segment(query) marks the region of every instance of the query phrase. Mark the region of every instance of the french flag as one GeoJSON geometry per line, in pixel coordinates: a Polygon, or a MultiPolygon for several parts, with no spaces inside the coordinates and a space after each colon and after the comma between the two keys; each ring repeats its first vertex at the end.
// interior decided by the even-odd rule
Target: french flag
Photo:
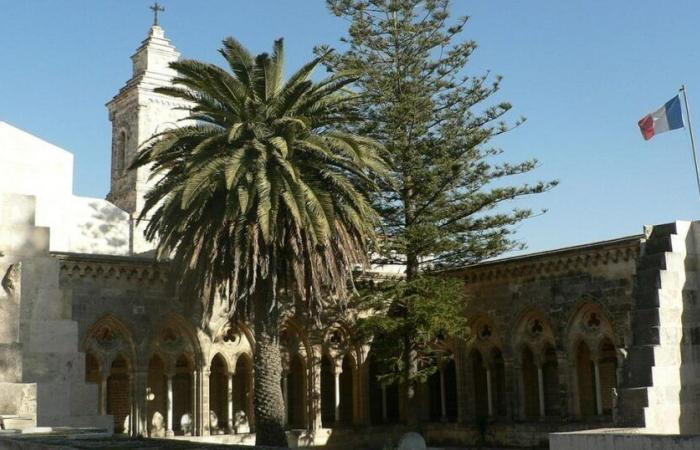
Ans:
{"type": "Polygon", "coordinates": [[[660,108],[654,112],[643,117],[638,123],[641,133],[645,140],[649,140],[654,136],[660,133],[676,129],[683,128],[684,126],[681,104],[679,95],[677,95],[667,102],[660,108]]]}

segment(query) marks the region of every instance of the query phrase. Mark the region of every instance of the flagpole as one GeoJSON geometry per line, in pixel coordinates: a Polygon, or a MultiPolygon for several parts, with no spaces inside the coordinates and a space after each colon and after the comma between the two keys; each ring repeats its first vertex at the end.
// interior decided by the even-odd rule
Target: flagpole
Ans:
{"type": "Polygon", "coordinates": [[[698,164],[696,154],[695,144],[690,112],[688,105],[687,95],[687,91],[685,85],[682,85],[681,89],[680,89],[683,94],[684,101],[688,123],[688,128],[690,137],[692,154],[696,177],[696,181],[698,186],[698,191],[700,195],[700,173],[698,169],[698,164]]]}

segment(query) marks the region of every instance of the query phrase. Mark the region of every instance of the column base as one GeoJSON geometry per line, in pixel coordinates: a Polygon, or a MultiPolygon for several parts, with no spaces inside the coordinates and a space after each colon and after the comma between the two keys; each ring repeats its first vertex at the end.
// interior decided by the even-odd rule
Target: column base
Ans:
{"type": "Polygon", "coordinates": [[[175,436],[174,431],[172,430],[167,430],[165,434],[166,437],[171,437],[175,436]]]}

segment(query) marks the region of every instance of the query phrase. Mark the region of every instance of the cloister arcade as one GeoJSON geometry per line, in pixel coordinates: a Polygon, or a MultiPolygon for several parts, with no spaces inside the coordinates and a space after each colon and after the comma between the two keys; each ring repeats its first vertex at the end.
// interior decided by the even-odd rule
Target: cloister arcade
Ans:
{"type": "MultiPolygon", "coordinates": [[[[617,385],[619,361],[618,341],[603,307],[588,301],[573,312],[567,324],[555,329],[543,312],[533,308],[524,310],[510,324],[498,326],[487,314],[474,314],[468,339],[449,342],[450,356],[418,391],[422,421],[436,423],[472,423],[479,418],[508,422],[572,420],[612,415],[613,388],[617,385]]],[[[136,344],[127,325],[112,314],[100,318],[87,332],[82,345],[86,355],[85,380],[98,385],[100,413],[114,415],[115,432],[156,436],[221,434],[254,432],[255,424],[252,395],[254,340],[246,325],[223,326],[210,337],[177,315],[168,316],[147,341],[136,344]]],[[[290,318],[282,328],[280,339],[283,361],[283,376],[280,382],[286,406],[287,428],[308,430],[398,423],[406,419],[397,385],[381,385],[377,378],[380,368],[369,347],[352,343],[351,328],[344,324],[333,324],[327,331],[310,330],[290,318]]]]}

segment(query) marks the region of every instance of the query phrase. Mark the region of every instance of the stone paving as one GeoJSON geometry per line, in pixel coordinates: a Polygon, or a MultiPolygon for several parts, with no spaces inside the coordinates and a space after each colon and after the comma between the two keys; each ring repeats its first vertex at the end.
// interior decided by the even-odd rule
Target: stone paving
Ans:
{"type": "Polygon", "coordinates": [[[111,437],[95,437],[91,438],[83,437],[78,438],[66,436],[28,436],[0,436],[0,450],[119,450],[123,449],[136,450],[221,450],[283,450],[278,447],[268,447],[207,444],[176,440],[156,439],[136,439],[111,437]]]}

